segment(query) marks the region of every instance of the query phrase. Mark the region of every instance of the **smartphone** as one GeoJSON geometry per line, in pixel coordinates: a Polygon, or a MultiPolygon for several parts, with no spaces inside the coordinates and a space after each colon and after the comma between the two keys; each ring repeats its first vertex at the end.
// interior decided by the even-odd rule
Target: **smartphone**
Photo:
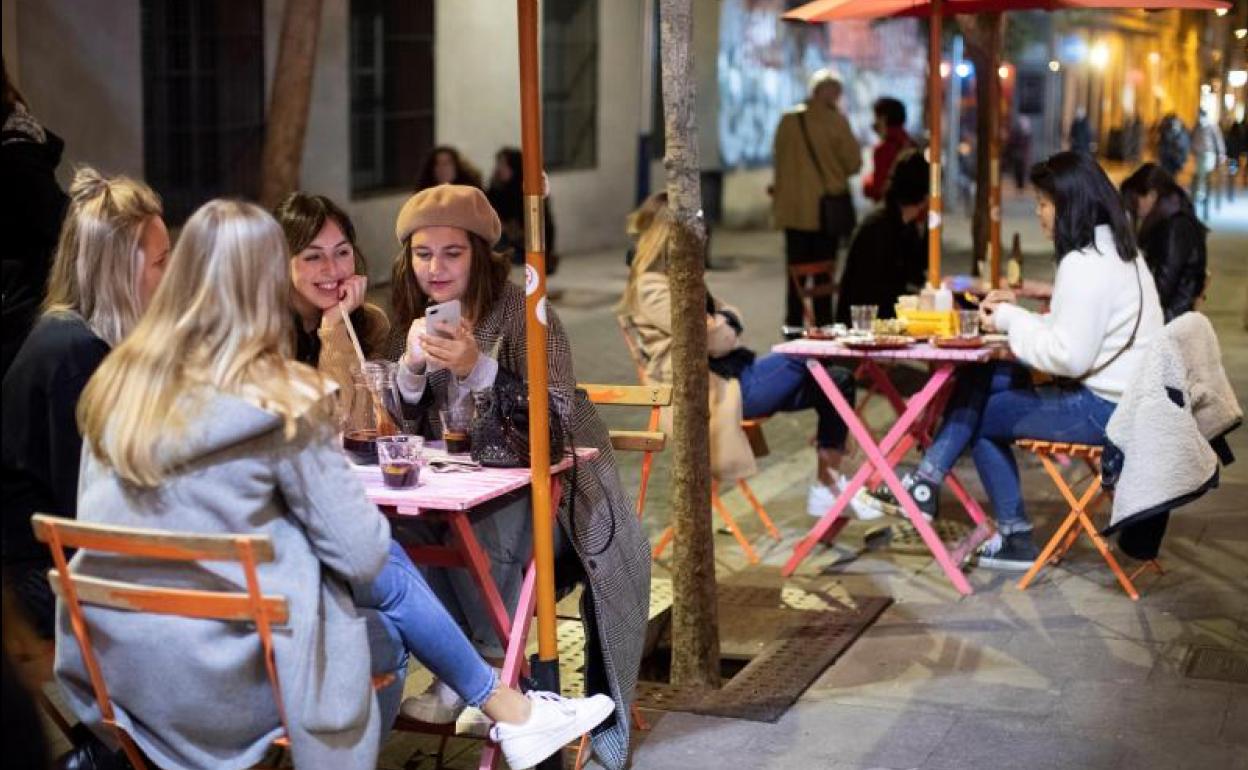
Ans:
{"type": "Polygon", "coordinates": [[[427,307],[425,313],[427,333],[445,338],[451,338],[454,330],[459,327],[461,316],[461,305],[458,299],[427,307]]]}

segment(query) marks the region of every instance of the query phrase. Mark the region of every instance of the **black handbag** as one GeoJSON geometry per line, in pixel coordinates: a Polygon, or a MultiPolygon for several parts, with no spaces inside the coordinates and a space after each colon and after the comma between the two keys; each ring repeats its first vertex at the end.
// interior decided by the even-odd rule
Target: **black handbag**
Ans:
{"type": "MultiPolygon", "coordinates": [[[[471,427],[471,457],[485,467],[528,467],[530,462],[529,419],[529,399],[527,385],[518,377],[500,366],[493,387],[488,391],[474,394],[476,414],[471,427]]],[[[564,432],[558,415],[552,408],[549,423],[549,453],[552,464],[556,462],[564,455],[564,432]]]]}
{"type": "Polygon", "coordinates": [[[816,169],[825,190],[819,200],[819,220],[821,232],[828,238],[848,237],[857,225],[856,212],[851,195],[847,192],[834,194],[826,192],[827,183],[825,174],[812,145],[807,128],[804,112],[799,117],[800,126],[808,153],[816,169]]]}

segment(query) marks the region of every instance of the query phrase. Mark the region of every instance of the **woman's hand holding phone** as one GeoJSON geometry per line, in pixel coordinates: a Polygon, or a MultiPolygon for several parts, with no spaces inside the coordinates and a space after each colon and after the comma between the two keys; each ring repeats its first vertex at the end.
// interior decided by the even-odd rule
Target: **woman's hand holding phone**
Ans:
{"type": "Polygon", "coordinates": [[[481,354],[472,333],[472,329],[468,322],[461,319],[457,327],[449,329],[441,325],[437,334],[424,333],[418,340],[430,364],[449,369],[456,377],[463,378],[472,372],[481,354]]]}

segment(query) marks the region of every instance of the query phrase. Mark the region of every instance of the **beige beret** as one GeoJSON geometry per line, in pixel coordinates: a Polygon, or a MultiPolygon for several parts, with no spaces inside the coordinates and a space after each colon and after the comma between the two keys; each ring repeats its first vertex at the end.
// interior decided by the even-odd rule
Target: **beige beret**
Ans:
{"type": "Polygon", "coordinates": [[[396,220],[395,233],[399,242],[404,243],[417,229],[433,226],[446,226],[459,228],[480,236],[491,246],[498,242],[502,229],[499,218],[482,191],[474,186],[444,184],[428,188],[413,195],[403,205],[396,220]]]}

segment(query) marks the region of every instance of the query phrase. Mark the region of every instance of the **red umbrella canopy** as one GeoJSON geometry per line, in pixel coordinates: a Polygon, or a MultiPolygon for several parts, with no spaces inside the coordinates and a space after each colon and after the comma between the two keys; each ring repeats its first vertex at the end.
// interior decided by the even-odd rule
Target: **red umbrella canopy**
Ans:
{"type": "MultiPolygon", "coordinates": [[[[1126,9],[1159,10],[1171,9],[1204,10],[1230,9],[1231,3],[1221,0],[945,0],[942,4],[942,15],[954,15],[1026,10],[1126,9]]],[[[784,19],[809,22],[908,16],[929,16],[932,8],[931,0],[814,0],[785,13],[784,19]]]]}

